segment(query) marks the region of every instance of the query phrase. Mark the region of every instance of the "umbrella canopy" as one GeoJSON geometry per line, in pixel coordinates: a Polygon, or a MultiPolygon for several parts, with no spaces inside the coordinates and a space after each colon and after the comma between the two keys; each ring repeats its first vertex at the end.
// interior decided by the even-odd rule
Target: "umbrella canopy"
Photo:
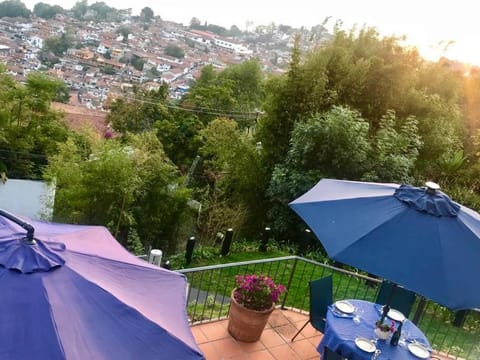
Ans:
{"type": "Polygon", "coordinates": [[[332,259],[358,268],[394,282],[406,288],[454,310],[474,308],[480,306],[480,290],[476,279],[480,271],[480,215],[474,211],[454,202],[432,184],[426,188],[419,188],[406,185],[371,183],[323,179],[310,190],[288,205],[304,220],[317,236],[332,259]]]}
{"type": "Polygon", "coordinates": [[[189,328],[186,311],[186,281],[183,275],[151,265],[127,252],[104,227],[55,224],[28,220],[35,230],[33,241],[27,241],[25,229],[0,215],[0,359],[11,359],[204,359],[203,355],[197,346],[189,328]]]}

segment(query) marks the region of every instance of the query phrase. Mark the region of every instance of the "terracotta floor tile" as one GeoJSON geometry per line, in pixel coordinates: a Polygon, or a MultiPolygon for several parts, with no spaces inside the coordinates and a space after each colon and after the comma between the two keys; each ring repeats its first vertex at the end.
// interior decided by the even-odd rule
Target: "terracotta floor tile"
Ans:
{"type": "Polygon", "coordinates": [[[269,351],[273,356],[276,360],[299,360],[301,359],[295,351],[287,344],[285,344],[278,346],[269,348],[269,351]]]}
{"type": "Polygon", "coordinates": [[[315,347],[319,346],[318,345],[321,341],[323,337],[323,335],[322,334],[307,338],[308,341],[315,347]]]}
{"type": "Polygon", "coordinates": [[[305,323],[305,321],[307,321],[309,317],[308,314],[298,313],[300,312],[288,311],[284,311],[283,313],[286,318],[292,323],[299,322],[305,323]]]}
{"type": "Polygon", "coordinates": [[[199,345],[200,349],[201,349],[205,356],[206,360],[221,360],[223,359],[222,355],[218,353],[214,346],[212,342],[208,342],[199,345]]]}
{"type": "Polygon", "coordinates": [[[315,346],[310,343],[307,339],[301,341],[295,342],[291,344],[291,348],[298,354],[301,359],[307,359],[314,356],[319,356],[319,354],[317,351],[315,346]]]}
{"type": "Polygon", "coordinates": [[[275,330],[271,329],[265,329],[262,334],[260,340],[265,347],[268,348],[275,346],[282,345],[280,344],[285,344],[285,341],[283,339],[275,330]]]}
{"type": "Polygon", "coordinates": [[[258,351],[266,349],[265,345],[260,341],[258,341],[250,343],[245,342],[237,341],[238,344],[242,349],[245,353],[249,353],[258,351]]]}
{"type": "Polygon", "coordinates": [[[302,331],[301,333],[303,334],[305,338],[314,337],[312,336],[322,335],[320,334],[322,333],[317,330],[309,323],[302,331]]]}
{"type": "MultiPolygon", "coordinates": [[[[285,342],[291,342],[291,340],[298,330],[295,327],[295,326],[290,323],[289,324],[281,326],[275,328],[275,331],[283,338],[285,342]]],[[[295,340],[297,341],[301,337],[302,333],[300,333],[295,340]]]]}
{"type": "Polygon", "coordinates": [[[191,329],[193,335],[195,339],[197,344],[201,344],[208,341],[207,337],[205,335],[202,331],[200,326],[192,326],[191,329]]]}
{"type": "Polygon", "coordinates": [[[222,355],[225,359],[230,359],[237,356],[242,355],[244,355],[244,353],[238,342],[231,338],[226,338],[224,339],[217,340],[213,342],[212,342],[217,352],[222,355]]]}
{"type": "Polygon", "coordinates": [[[262,351],[258,351],[248,354],[248,357],[245,359],[252,360],[276,360],[273,356],[268,350],[260,350],[262,351]]]}
{"type": "Polygon", "coordinates": [[[288,324],[290,323],[288,319],[286,318],[281,310],[275,310],[270,316],[268,322],[269,323],[271,327],[275,327],[288,324]]]}
{"type": "Polygon", "coordinates": [[[211,322],[213,323],[203,324],[202,327],[202,331],[208,340],[212,341],[230,337],[229,333],[228,332],[224,326],[222,326],[221,322],[211,322]]]}

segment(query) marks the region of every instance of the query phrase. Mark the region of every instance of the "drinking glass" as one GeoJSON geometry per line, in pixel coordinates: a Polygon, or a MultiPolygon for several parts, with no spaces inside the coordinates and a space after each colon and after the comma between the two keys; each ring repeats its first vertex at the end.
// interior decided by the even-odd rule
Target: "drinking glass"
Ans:
{"type": "Polygon", "coordinates": [[[409,338],[409,332],[404,330],[403,330],[401,334],[401,336],[399,340],[399,345],[404,346],[406,346],[407,342],[409,338]]]}
{"type": "Polygon", "coordinates": [[[358,324],[361,322],[361,315],[363,314],[364,310],[359,308],[356,308],[355,311],[355,316],[353,317],[353,321],[358,324]]]}

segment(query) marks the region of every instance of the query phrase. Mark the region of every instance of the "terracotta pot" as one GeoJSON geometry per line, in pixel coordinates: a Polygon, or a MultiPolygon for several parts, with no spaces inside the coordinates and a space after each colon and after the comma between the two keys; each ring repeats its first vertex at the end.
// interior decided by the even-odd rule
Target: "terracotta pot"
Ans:
{"type": "Polygon", "coordinates": [[[235,289],[231,292],[230,304],[230,308],[228,324],[228,332],[237,340],[245,342],[254,342],[259,339],[267,323],[269,317],[275,308],[273,303],[271,308],[267,310],[259,311],[248,309],[236,301],[233,296],[235,289]]]}

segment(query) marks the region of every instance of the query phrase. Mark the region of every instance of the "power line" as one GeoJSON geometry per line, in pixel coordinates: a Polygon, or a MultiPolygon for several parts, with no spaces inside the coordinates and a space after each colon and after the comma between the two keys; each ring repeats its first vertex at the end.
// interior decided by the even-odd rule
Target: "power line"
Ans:
{"type": "MultiPolygon", "coordinates": [[[[245,119],[255,119],[260,113],[259,111],[253,112],[229,111],[225,111],[221,109],[212,109],[199,107],[193,108],[189,108],[168,104],[161,104],[168,108],[174,109],[181,110],[194,113],[199,113],[211,115],[215,115],[231,117],[237,118],[239,117],[245,119]]],[[[160,103],[143,99],[135,98],[125,96],[121,97],[128,100],[135,101],[148,104],[157,105],[160,103]]]]}

